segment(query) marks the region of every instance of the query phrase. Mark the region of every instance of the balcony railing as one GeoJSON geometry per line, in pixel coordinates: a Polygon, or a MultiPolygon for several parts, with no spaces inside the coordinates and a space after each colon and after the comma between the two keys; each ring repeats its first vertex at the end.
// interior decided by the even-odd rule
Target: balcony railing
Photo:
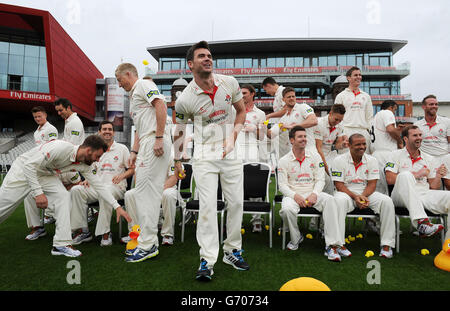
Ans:
{"type": "MultiPolygon", "coordinates": [[[[280,75],[323,74],[321,73],[334,74],[343,74],[353,66],[319,66],[317,67],[276,67],[254,68],[231,68],[227,69],[217,68],[213,71],[219,74],[232,75],[268,75],[272,74],[280,75]]],[[[405,71],[409,72],[409,63],[403,63],[397,67],[393,66],[373,66],[365,65],[361,67],[362,73],[389,72],[394,73],[400,71],[405,71]]],[[[186,69],[177,70],[159,71],[155,74],[159,76],[168,75],[182,75],[184,76],[193,74],[190,70],[186,69]]]]}

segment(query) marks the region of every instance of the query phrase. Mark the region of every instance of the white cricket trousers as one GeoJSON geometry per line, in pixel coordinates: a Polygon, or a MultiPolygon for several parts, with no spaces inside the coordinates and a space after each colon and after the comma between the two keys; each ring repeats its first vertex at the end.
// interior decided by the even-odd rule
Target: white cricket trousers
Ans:
{"type": "MultiPolygon", "coordinates": [[[[429,190],[425,192],[416,191],[415,186],[416,182],[415,178],[409,170],[398,174],[391,195],[393,201],[396,206],[402,206],[408,209],[411,221],[414,227],[417,227],[418,220],[428,217],[424,209],[436,214],[444,214],[448,216],[450,212],[450,191],[442,190],[429,190]]],[[[446,233],[446,238],[450,238],[450,232],[448,229],[446,233]]]]}
{"type": "MultiPolygon", "coordinates": [[[[54,176],[39,176],[38,179],[43,191],[49,202],[53,202],[54,206],[54,217],[56,221],[55,226],[55,234],[53,240],[53,246],[58,247],[72,245],[72,240],[70,222],[70,195],[58,177],[54,176]]],[[[6,220],[15,210],[31,191],[30,187],[22,169],[22,164],[20,160],[16,160],[11,167],[0,188],[0,223],[6,220]]],[[[39,210],[35,209],[39,218],[39,210]]]]}
{"type": "MultiPolygon", "coordinates": [[[[43,225],[40,213],[41,213],[41,209],[37,208],[35,200],[31,193],[30,193],[25,197],[24,202],[24,207],[27,224],[28,228],[39,227],[43,225]]],[[[48,198],[48,207],[44,210],[44,214],[45,216],[54,215],[54,206],[50,200],[48,198]]]]}
{"type": "Polygon", "coordinates": [[[392,151],[381,150],[379,151],[375,151],[371,154],[377,159],[379,168],[379,174],[380,178],[377,182],[376,189],[376,191],[387,195],[389,194],[388,190],[388,186],[386,181],[385,172],[386,163],[388,162],[392,154],[392,151]]]}
{"type": "MultiPolygon", "coordinates": [[[[313,208],[322,213],[323,222],[324,224],[325,242],[326,246],[336,245],[337,246],[342,246],[343,244],[340,240],[338,221],[338,212],[334,197],[326,193],[322,192],[317,196],[317,201],[313,208]]],[[[280,215],[282,218],[284,223],[289,225],[290,240],[294,243],[298,243],[300,239],[300,232],[297,221],[298,214],[301,208],[295,201],[295,200],[289,197],[283,197],[281,205],[280,215]]],[[[308,194],[305,198],[310,195],[308,194]]]]}
{"type": "Polygon", "coordinates": [[[169,236],[174,237],[174,228],[176,213],[176,206],[178,199],[178,189],[173,187],[164,190],[162,196],[162,203],[161,201],[162,207],[163,217],[164,219],[161,230],[161,236],[169,236]]]}
{"type": "MultiPolygon", "coordinates": [[[[369,207],[374,213],[379,214],[381,224],[380,231],[380,246],[389,246],[395,248],[395,210],[393,201],[388,196],[375,191],[368,197],[369,201],[369,207]]],[[[343,192],[336,192],[334,196],[338,209],[338,216],[339,228],[341,236],[341,242],[345,244],[346,215],[355,209],[356,205],[350,196],[343,192]]]]}
{"type": "MultiPolygon", "coordinates": [[[[143,137],[140,141],[140,145],[138,157],[136,163],[136,172],[135,187],[125,193],[125,206],[128,213],[129,209],[131,213],[132,223],[140,225],[140,234],[138,238],[138,247],[148,252],[154,245],[159,247],[158,235],[158,223],[161,206],[162,197],[171,151],[172,142],[169,136],[164,135],[164,154],[159,157],[155,156],[153,149],[155,141],[155,135],[143,137]]],[[[129,222],[129,230],[131,224],[129,222]]]]}
{"type": "Polygon", "coordinates": [[[198,243],[200,247],[200,257],[205,259],[211,266],[215,264],[217,260],[219,251],[219,237],[217,215],[217,194],[219,177],[224,198],[226,202],[227,212],[226,223],[227,237],[224,242],[223,251],[230,252],[234,249],[240,250],[242,246],[241,228],[243,215],[243,168],[241,160],[231,159],[203,160],[193,160],[193,174],[198,192],[199,202],[199,211],[196,235],[198,243]]]}
{"type": "MultiPolygon", "coordinates": [[[[99,204],[99,212],[95,232],[96,236],[102,235],[111,231],[111,220],[113,211],[113,207],[100,198],[98,194],[92,186],[88,187],[81,185],[77,185],[72,187],[70,191],[72,203],[71,214],[71,226],[72,230],[83,228],[88,228],[87,212],[88,204],[98,202],[99,204]]],[[[116,200],[122,199],[125,191],[114,185],[110,185],[106,187],[116,200]]]]}

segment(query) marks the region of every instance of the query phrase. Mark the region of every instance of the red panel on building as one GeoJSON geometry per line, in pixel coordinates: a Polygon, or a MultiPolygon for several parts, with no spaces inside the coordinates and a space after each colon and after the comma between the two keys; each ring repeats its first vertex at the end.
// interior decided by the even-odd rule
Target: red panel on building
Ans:
{"type": "MultiPolygon", "coordinates": [[[[90,120],[94,120],[95,114],[96,79],[102,79],[103,75],[65,31],[49,12],[45,11],[10,5],[0,4],[0,26],[25,30],[31,30],[42,33],[45,41],[47,61],[49,86],[49,95],[53,98],[63,97],[67,98],[72,102],[74,111],[80,115],[90,120]]],[[[21,106],[25,105],[31,107],[35,102],[28,100],[14,99],[16,105],[21,106]]],[[[5,98],[0,95],[0,102],[4,102],[5,98]]]]}

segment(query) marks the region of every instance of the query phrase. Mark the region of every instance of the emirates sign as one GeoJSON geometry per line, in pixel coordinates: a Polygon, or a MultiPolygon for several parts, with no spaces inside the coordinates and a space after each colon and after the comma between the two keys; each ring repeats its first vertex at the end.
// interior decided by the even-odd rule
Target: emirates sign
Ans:
{"type": "Polygon", "coordinates": [[[0,98],[12,99],[19,100],[27,100],[31,101],[48,102],[54,102],[55,100],[55,96],[50,94],[40,93],[30,92],[18,91],[4,90],[0,90],[0,98]]]}

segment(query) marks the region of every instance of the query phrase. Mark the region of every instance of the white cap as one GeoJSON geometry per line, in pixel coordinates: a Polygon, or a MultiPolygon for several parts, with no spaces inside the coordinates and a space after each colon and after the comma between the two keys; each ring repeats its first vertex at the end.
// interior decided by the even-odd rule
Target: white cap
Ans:
{"type": "Polygon", "coordinates": [[[187,86],[188,84],[188,83],[185,79],[181,78],[179,78],[173,82],[172,86],[187,86]]]}
{"type": "Polygon", "coordinates": [[[339,83],[348,83],[347,77],[345,75],[341,75],[337,77],[333,83],[333,85],[339,83]]]}

